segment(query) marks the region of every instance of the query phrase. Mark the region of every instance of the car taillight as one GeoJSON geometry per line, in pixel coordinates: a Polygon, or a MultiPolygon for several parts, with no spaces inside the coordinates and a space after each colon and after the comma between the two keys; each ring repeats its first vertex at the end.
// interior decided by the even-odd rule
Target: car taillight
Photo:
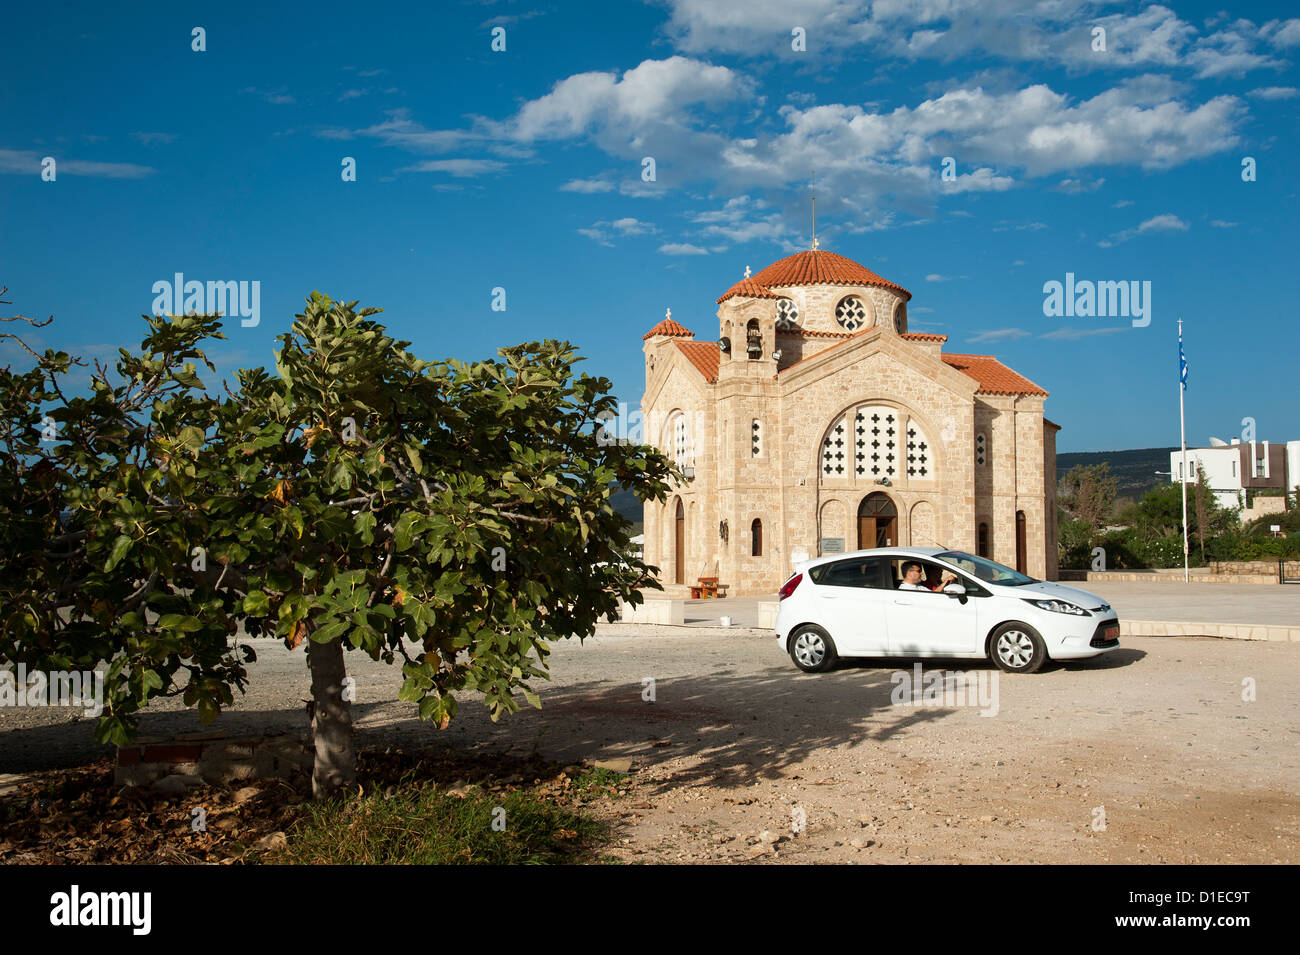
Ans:
{"type": "Polygon", "coordinates": [[[782,586],[779,592],[779,599],[784,600],[792,594],[802,580],[803,574],[799,573],[792,578],[782,586]]]}

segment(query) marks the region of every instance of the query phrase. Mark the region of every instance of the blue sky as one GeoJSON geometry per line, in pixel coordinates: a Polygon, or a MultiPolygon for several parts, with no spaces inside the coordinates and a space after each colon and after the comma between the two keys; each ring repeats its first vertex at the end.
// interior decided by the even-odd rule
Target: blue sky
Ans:
{"type": "MultiPolygon", "coordinates": [[[[947,333],[946,351],[991,354],[1051,391],[1046,413],[1062,426],[1062,452],[1178,443],[1176,319],[1186,321],[1188,443],[1236,436],[1249,416],[1264,440],[1298,439],[1294,313],[1300,28],[1293,3],[1152,4],[1054,0],[891,0],[865,4],[823,0],[665,0],[653,3],[244,4],[22,5],[9,9],[0,134],[0,284],[9,285],[7,312],[57,319],[34,338],[94,358],[139,341],[157,280],[260,281],[260,325],[227,328],[231,340],[213,350],[222,370],[272,362],[272,345],[312,289],[386,309],[380,318],[423,357],[489,358],[498,347],[547,337],[570,338],[633,407],[643,391],[641,337],[667,309],[702,339],[716,337],[715,299],[744,274],[810,245],[810,195],[815,186],[819,242],[911,290],[911,330],[947,333]],[[1151,282],[1151,319],[1045,316],[1043,284],[1069,274],[1087,280],[1151,282]],[[357,182],[341,180],[342,158],[356,159],[357,182]],[[43,157],[55,157],[56,180],[41,180],[43,157]],[[1243,157],[1255,159],[1256,181],[1242,181],[1243,157]],[[506,289],[506,311],[491,310],[495,287],[506,289]],[[192,28],[205,29],[206,50],[193,51],[192,28]],[[655,158],[655,182],[642,181],[645,156],[655,158]],[[492,51],[493,28],[504,28],[505,51],[492,51]]],[[[21,359],[4,342],[0,362],[21,359]]]]}

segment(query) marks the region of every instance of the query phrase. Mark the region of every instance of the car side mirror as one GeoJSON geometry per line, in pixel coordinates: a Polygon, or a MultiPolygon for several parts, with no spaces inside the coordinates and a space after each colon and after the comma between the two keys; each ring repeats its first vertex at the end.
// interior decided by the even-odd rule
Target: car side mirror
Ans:
{"type": "Polygon", "coordinates": [[[943,593],[952,596],[965,598],[968,595],[963,584],[953,582],[943,588],[943,593]]]}

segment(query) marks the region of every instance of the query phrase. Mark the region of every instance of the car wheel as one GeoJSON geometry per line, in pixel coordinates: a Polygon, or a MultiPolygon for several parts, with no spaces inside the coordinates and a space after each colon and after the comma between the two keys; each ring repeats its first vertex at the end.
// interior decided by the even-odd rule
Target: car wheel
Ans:
{"type": "Polygon", "coordinates": [[[1005,672],[1022,673],[1032,673],[1038,671],[1047,659],[1046,647],[1041,637],[1033,628],[1021,623],[1007,623],[998,627],[990,637],[989,654],[993,662],[1005,672]]]}
{"type": "Polygon", "coordinates": [[[833,668],[838,658],[832,638],[822,628],[812,625],[799,627],[792,635],[789,644],[791,657],[797,667],[806,672],[823,672],[833,668]]]}

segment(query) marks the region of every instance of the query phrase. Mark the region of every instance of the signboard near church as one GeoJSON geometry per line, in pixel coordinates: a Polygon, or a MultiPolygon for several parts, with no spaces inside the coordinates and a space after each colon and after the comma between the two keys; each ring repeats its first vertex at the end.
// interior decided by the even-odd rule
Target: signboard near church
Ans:
{"type": "Polygon", "coordinates": [[[823,556],[831,554],[843,553],[845,549],[845,538],[820,538],[820,551],[823,556]]]}

